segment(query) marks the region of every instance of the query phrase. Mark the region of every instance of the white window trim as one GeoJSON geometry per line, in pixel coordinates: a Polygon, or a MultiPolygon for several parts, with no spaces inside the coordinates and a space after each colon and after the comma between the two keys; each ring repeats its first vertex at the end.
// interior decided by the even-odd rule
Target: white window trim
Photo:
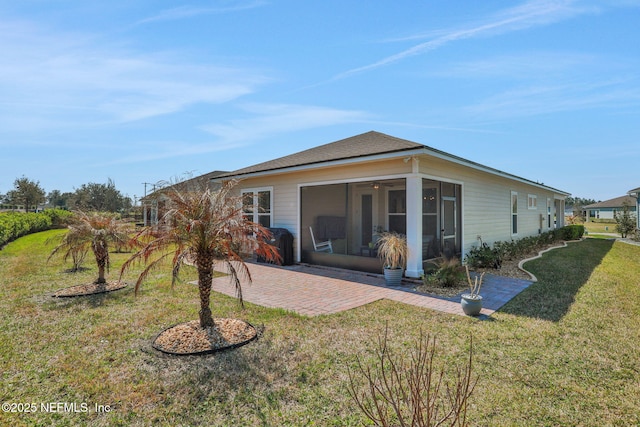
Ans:
{"type": "Polygon", "coordinates": [[[537,210],[537,195],[532,194],[528,194],[527,201],[527,205],[529,210],[537,210]]]}
{"type": "MultiPolygon", "coordinates": [[[[259,224],[259,215],[265,216],[269,216],[270,227],[274,226],[273,216],[274,210],[273,206],[274,204],[273,189],[272,185],[267,187],[260,187],[241,189],[241,200],[244,200],[244,195],[251,193],[253,198],[253,204],[254,208],[252,214],[253,216],[252,221],[259,224]],[[267,214],[264,213],[260,214],[259,210],[255,208],[258,204],[257,198],[259,192],[270,192],[270,200],[269,213],[267,214]]],[[[247,213],[242,212],[244,216],[247,213]]]]}

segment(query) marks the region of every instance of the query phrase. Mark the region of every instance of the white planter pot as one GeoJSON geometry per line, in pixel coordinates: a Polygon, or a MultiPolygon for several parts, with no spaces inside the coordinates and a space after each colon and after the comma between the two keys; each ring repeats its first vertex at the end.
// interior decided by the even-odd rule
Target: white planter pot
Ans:
{"type": "Polygon", "coordinates": [[[482,296],[479,295],[472,298],[470,294],[461,294],[461,305],[463,312],[467,315],[474,316],[478,316],[482,308],[482,296]]]}

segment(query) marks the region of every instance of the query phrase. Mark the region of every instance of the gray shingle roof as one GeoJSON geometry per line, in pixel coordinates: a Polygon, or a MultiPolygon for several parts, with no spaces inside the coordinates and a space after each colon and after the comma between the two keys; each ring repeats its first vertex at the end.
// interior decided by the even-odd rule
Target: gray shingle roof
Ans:
{"type": "Polygon", "coordinates": [[[389,153],[425,147],[421,144],[373,131],[365,133],[306,150],[224,174],[219,177],[236,176],[259,172],[263,172],[291,167],[307,165],[331,161],[348,159],[378,154],[389,153]]]}
{"type": "Polygon", "coordinates": [[[629,196],[622,196],[617,198],[616,198],[584,206],[585,209],[608,208],[618,208],[622,207],[625,202],[631,207],[635,207],[636,203],[636,199],[629,196]]]}
{"type": "Polygon", "coordinates": [[[376,131],[370,131],[365,133],[309,149],[286,156],[219,175],[217,178],[229,178],[242,177],[250,174],[277,171],[296,167],[320,164],[327,162],[359,158],[363,157],[423,149],[434,155],[468,166],[513,179],[539,186],[568,195],[569,193],[523,178],[489,167],[480,164],[418,143],[384,134],[376,131]]]}
{"type": "Polygon", "coordinates": [[[633,195],[631,196],[635,195],[637,196],[640,192],[640,187],[638,188],[636,188],[628,191],[628,194],[633,195]]]}

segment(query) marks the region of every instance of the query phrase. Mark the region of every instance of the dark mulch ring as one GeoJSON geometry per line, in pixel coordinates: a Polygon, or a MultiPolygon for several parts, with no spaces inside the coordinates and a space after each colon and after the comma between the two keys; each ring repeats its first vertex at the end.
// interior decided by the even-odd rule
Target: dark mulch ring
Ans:
{"type": "Polygon", "coordinates": [[[160,333],[153,342],[152,347],[166,354],[179,355],[199,355],[208,354],[223,350],[240,347],[257,338],[257,331],[253,326],[243,320],[228,318],[215,318],[213,327],[202,328],[199,321],[195,320],[173,326],[160,333]]]}
{"type": "Polygon", "coordinates": [[[127,286],[127,282],[112,281],[114,282],[110,282],[99,284],[93,283],[73,286],[59,290],[53,294],[53,297],[72,297],[85,296],[110,292],[122,289],[127,286]]]}

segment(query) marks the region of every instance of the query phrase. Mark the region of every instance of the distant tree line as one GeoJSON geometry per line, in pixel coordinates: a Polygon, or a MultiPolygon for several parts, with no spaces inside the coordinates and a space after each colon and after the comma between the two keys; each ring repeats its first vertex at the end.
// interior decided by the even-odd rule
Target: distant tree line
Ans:
{"type": "Polygon", "coordinates": [[[0,194],[0,203],[4,209],[21,209],[27,212],[37,210],[44,207],[89,211],[112,212],[124,213],[130,211],[134,205],[129,197],[123,195],[117,190],[114,182],[110,178],[106,184],[94,183],[83,184],[73,192],[62,192],[58,190],[53,190],[47,194],[38,181],[34,181],[24,176],[14,181],[14,188],[5,195],[0,194]]]}
{"type": "Polygon", "coordinates": [[[570,207],[581,207],[600,202],[593,199],[577,197],[572,197],[570,196],[566,198],[565,202],[565,206],[570,207]]]}
{"type": "Polygon", "coordinates": [[[565,203],[565,207],[573,212],[573,216],[582,222],[584,219],[584,207],[591,204],[598,203],[595,199],[576,197],[570,197],[572,196],[566,198],[565,203]]]}

